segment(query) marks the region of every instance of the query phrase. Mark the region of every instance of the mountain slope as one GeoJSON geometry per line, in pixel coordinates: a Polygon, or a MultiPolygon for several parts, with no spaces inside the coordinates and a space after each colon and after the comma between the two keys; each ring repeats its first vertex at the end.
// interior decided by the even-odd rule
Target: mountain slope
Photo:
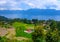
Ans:
{"type": "Polygon", "coordinates": [[[60,10],[48,9],[31,9],[27,10],[0,10],[0,15],[7,16],[5,17],[12,18],[25,18],[30,19],[34,18],[41,19],[53,19],[57,20],[55,19],[60,18],[60,10]]]}

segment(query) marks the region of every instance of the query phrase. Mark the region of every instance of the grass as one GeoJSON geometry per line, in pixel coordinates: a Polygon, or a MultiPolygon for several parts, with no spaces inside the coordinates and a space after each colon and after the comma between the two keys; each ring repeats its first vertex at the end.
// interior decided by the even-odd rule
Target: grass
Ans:
{"type": "Polygon", "coordinates": [[[31,34],[25,33],[24,30],[26,29],[21,30],[20,28],[17,29],[16,27],[16,36],[20,36],[24,37],[31,38],[31,34]]]}
{"type": "Polygon", "coordinates": [[[16,35],[17,37],[21,36],[22,37],[31,38],[32,37],[31,34],[25,33],[24,30],[29,29],[30,29],[31,26],[33,29],[33,24],[27,24],[18,22],[14,22],[16,23],[13,23],[13,27],[14,26],[16,31],[16,35]]]}

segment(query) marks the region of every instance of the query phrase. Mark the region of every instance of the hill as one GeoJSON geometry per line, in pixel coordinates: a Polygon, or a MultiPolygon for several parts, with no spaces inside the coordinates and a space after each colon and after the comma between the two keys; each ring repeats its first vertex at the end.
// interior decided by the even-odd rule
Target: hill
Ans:
{"type": "MultiPolygon", "coordinates": [[[[58,18],[60,18],[60,10],[48,9],[31,9],[27,10],[0,10],[0,15],[10,18],[22,18],[33,19],[31,18],[44,20],[50,19],[53,19],[58,20],[58,18]]],[[[60,19],[59,19],[59,20],[60,20],[60,19]]]]}

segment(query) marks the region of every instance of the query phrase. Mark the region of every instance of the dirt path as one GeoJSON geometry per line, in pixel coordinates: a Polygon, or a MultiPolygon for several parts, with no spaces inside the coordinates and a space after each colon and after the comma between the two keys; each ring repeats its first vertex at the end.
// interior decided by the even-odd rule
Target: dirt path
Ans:
{"type": "Polygon", "coordinates": [[[11,28],[7,29],[8,33],[6,37],[11,39],[14,38],[16,33],[15,34],[15,29],[14,28],[11,28]]]}
{"type": "Polygon", "coordinates": [[[0,28],[0,36],[5,36],[8,32],[6,31],[8,30],[4,28],[0,28]]]}
{"type": "Polygon", "coordinates": [[[5,36],[10,39],[16,39],[21,41],[22,40],[28,40],[28,38],[21,37],[17,37],[15,36],[16,32],[15,34],[15,29],[13,28],[5,29],[7,28],[0,28],[0,36],[5,36]]]}

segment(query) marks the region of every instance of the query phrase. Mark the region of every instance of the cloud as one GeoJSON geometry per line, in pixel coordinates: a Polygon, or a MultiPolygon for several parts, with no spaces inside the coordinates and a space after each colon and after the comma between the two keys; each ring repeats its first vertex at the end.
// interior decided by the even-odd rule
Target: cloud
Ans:
{"type": "Polygon", "coordinates": [[[0,10],[7,10],[7,8],[0,8],[0,10]]]}
{"type": "Polygon", "coordinates": [[[24,10],[21,8],[11,8],[8,10],[24,10]]]}
{"type": "Polygon", "coordinates": [[[23,10],[33,8],[34,8],[47,9],[53,9],[60,10],[60,0],[0,0],[0,11],[3,7],[3,9],[7,9],[10,10],[12,9],[19,10],[17,9],[21,10],[19,9],[23,10]]]}

